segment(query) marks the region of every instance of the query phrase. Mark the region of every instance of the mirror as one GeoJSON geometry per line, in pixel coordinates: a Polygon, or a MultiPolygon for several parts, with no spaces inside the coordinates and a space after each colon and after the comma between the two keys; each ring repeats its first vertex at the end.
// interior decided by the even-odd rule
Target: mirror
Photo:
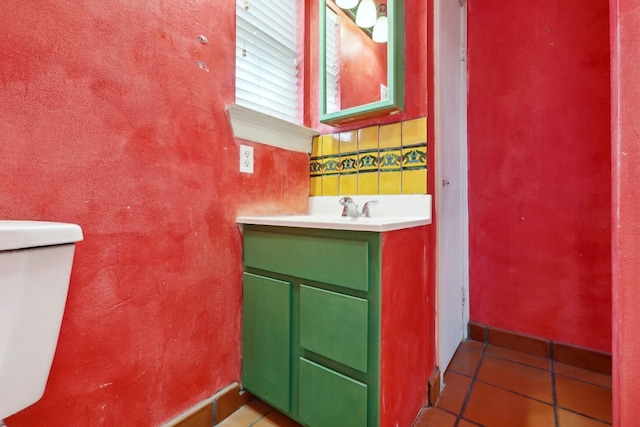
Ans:
{"type": "Polygon", "coordinates": [[[403,110],[404,100],[404,17],[402,0],[320,0],[320,121],[329,124],[340,124],[403,110]],[[369,7],[370,21],[367,28],[361,28],[356,22],[360,23],[361,11],[365,6],[369,7]],[[386,16],[386,30],[384,24],[384,16],[386,16]],[[372,25],[381,21],[382,25],[372,25]],[[348,7],[343,9],[339,5],[348,7]]]}

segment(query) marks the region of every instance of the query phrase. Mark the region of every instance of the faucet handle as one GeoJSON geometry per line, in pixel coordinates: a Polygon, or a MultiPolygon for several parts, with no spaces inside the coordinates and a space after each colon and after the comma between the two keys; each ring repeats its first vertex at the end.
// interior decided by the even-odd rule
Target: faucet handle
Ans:
{"type": "Polygon", "coordinates": [[[370,200],[365,203],[362,209],[361,215],[364,217],[370,217],[370,211],[369,206],[372,205],[376,205],[380,202],[377,200],[370,200]]]}
{"type": "Polygon", "coordinates": [[[347,206],[347,204],[352,203],[353,203],[353,199],[350,197],[341,197],[343,198],[339,199],[339,204],[343,206],[347,206]]]}
{"type": "Polygon", "coordinates": [[[351,197],[342,197],[339,201],[340,204],[344,206],[341,216],[349,216],[356,219],[359,215],[357,206],[351,197]]]}

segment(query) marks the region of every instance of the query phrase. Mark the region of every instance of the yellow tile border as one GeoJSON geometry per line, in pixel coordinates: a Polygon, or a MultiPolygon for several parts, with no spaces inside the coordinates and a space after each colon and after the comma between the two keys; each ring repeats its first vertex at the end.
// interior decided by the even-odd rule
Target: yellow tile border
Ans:
{"type": "Polygon", "coordinates": [[[427,128],[427,117],[422,117],[383,125],[374,125],[352,130],[324,135],[314,138],[310,160],[310,192],[314,195],[383,194],[426,194],[427,185],[426,181],[428,165],[427,128]]]}
{"type": "Polygon", "coordinates": [[[322,156],[337,155],[339,154],[339,134],[329,134],[327,135],[321,135],[320,137],[322,146],[321,149],[322,156]]]}
{"type": "Polygon", "coordinates": [[[425,144],[421,146],[403,147],[402,152],[402,166],[403,170],[408,169],[427,169],[427,148],[425,144]]]}
{"type": "Polygon", "coordinates": [[[321,151],[322,146],[320,137],[319,136],[315,136],[312,140],[312,149],[310,155],[311,159],[312,158],[320,157],[322,154],[322,149],[321,151]]]}
{"type": "Polygon", "coordinates": [[[328,176],[335,175],[339,174],[340,170],[340,156],[326,156],[328,157],[323,157],[322,162],[322,176],[328,176]]]}
{"type": "Polygon", "coordinates": [[[348,154],[340,156],[340,166],[339,168],[340,174],[356,174],[358,170],[358,154],[356,153],[354,154],[348,154]]]}
{"type": "Polygon", "coordinates": [[[379,144],[378,140],[379,130],[379,126],[377,125],[375,126],[371,126],[359,129],[358,132],[358,151],[373,150],[378,150],[379,144]]]}
{"type": "Polygon", "coordinates": [[[379,170],[379,154],[376,150],[376,152],[360,152],[358,159],[358,172],[370,172],[379,170]]]}
{"type": "Polygon", "coordinates": [[[403,170],[402,175],[402,189],[401,187],[402,194],[427,194],[427,169],[422,169],[420,170],[403,170]]]}
{"type": "Polygon", "coordinates": [[[381,172],[386,171],[400,171],[402,167],[402,153],[401,149],[397,148],[398,149],[381,150],[379,156],[379,168],[381,172]]]}
{"type": "Polygon", "coordinates": [[[402,122],[399,122],[380,126],[379,137],[379,147],[382,151],[382,149],[401,147],[402,145],[402,122]]]}
{"type": "Polygon", "coordinates": [[[358,188],[358,175],[350,174],[352,175],[340,175],[339,186],[339,195],[352,195],[357,194],[358,188]]]}
{"type": "Polygon", "coordinates": [[[423,117],[423,118],[414,119],[405,121],[402,122],[402,142],[403,146],[422,143],[426,143],[427,139],[427,119],[423,117]]]}
{"type": "Polygon", "coordinates": [[[351,130],[353,131],[348,131],[333,135],[338,135],[340,142],[340,146],[339,151],[340,153],[349,152],[353,152],[358,150],[358,134],[357,130],[351,130]]]}

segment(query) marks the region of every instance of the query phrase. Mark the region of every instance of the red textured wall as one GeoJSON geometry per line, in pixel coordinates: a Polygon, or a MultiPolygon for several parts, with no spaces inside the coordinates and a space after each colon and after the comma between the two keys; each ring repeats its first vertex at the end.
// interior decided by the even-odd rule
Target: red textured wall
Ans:
{"type": "Polygon", "coordinates": [[[9,427],[159,425],[240,377],[241,235],[233,220],[238,213],[305,210],[308,193],[308,156],[256,145],[254,175],[238,173],[238,141],[234,140],[223,107],[234,100],[234,56],[235,6],[233,2],[199,2],[180,0],[141,2],[64,0],[29,2],[7,0],[0,2],[0,181],[0,218],[65,221],[81,225],[86,239],[77,245],[67,306],[48,386],[42,401],[6,420],[9,427]],[[210,39],[206,46],[196,40],[201,33],[210,39]],[[198,61],[205,61],[209,71],[198,67],[198,61]]]}
{"type": "Polygon", "coordinates": [[[637,12],[637,3],[630,0],[611,0],[612,108],[612,202],[613,296],[613,416],[614,426],[636,426],[640,409],[640,338],[637,331],[640,326],[640,315],[638,308],[640,293],[638,282],[640,275],[640,253],[637,246],[640,241],[640,188],[638,184],[640,177],[640,148],[637,130],[640,126],[640,64],[637,59],[638,45],[640,38],[640,16],[637,12]]]}
{"type": "Polygon", "coordinates": [[[427,380],[435,365],[435,348],[434,344],[435,328],[435,302],[431,287],[425,285],[430,272],[428,267],[429,241],[431,234],[431,226],[385,232],[382,243],[382,268],[381,381],[380,426],[411,426],[427,400],[427,380]]]}
{"type": "Polygon", "coordinates": [[[610,147],[608,2],[604,0],[586,2],[581,0],[516,2],[470,0],[468,22],[469,99],[468,103],[470,256],[470,299],[472,320],[497,327],[608,352],[611,348],[610,147]]]}

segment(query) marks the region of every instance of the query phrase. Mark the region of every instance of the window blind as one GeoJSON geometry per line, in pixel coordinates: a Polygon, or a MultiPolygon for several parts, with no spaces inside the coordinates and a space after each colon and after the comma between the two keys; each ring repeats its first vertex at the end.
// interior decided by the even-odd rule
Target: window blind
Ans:
{"type": "Polygon", "coordinates": [[[326,95],[326,112],[331,113],[341,110],[340,87],[340,25],[338,15],[331,9],[327,8],[325,35],[326,41],[326,66],[325,77],[326,81],[325,85],[326,95]]]}
{"type": "Polygon", "coordinates": [[[236,0],[236,104],[298,124],[302,124],[302,92],[300,86],[300,66],[298,42],[298,0],[236,0]]]}

